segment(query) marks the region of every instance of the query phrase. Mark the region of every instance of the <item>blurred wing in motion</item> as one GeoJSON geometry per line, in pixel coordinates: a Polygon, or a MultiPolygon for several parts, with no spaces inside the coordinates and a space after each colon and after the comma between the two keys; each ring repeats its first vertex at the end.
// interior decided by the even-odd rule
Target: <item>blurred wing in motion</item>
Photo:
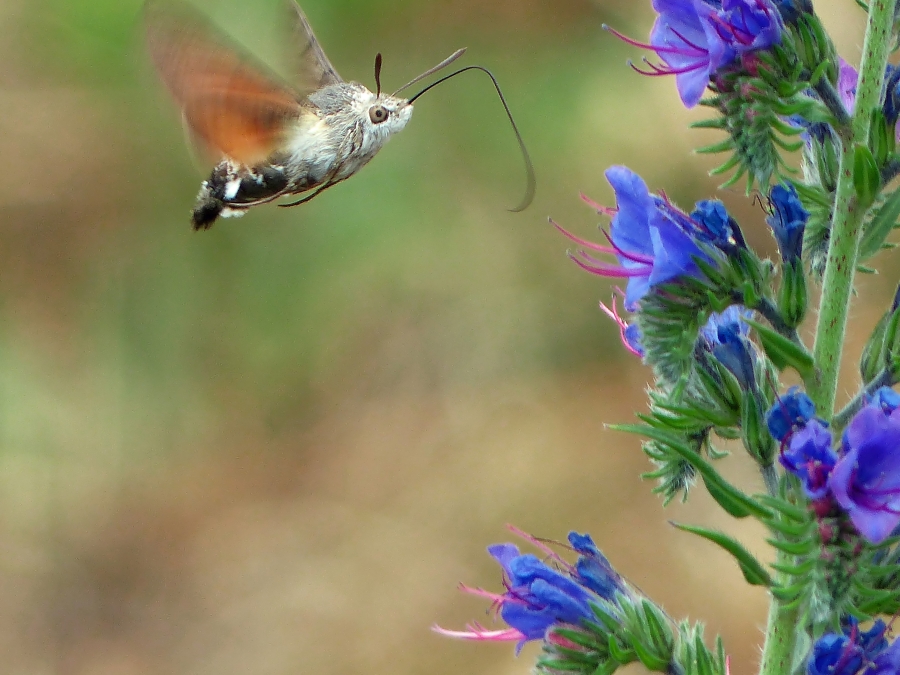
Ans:
{"type": "Polygon", "coordinates": [[[299,85],[304,93],[309,93],[326,86],[344,82],[328,59],[315,36],[309,23],[300,7],[296,2],[292,2],[293,8],[294,33],[293,38],[297,47],[297,68],[299,79],[299,85]]]}
{"type": "Polygon", "coordinates": [[[282,140],[289,124],[303,114],[303,107],[297,93],[267,74],[264,67],[254,64],[225,42],[201,15],[180,4],[163,8],[149,1],[145,9],[146,35],[151,57],[164,82],[180,106],[190,130],[212,148],[233,159],[251,166],[267,158],[282,140]]]}

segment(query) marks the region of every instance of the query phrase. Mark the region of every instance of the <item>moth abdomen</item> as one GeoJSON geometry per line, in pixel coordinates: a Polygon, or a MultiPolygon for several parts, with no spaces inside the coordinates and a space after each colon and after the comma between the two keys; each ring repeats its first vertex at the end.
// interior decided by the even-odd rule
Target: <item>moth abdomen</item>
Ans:
{"type": "Polygon", "coordinates": [[[195,230],[208,229],[220,215],[226,217],[243,215],[244,210],[255,204],[272,200],[285,192],[290,184],[282,166],[265,166],[247,170],[227,160],[218,165],[212,172],[209,178],[202,183],[192,214],[192,225],[195,230]]]}

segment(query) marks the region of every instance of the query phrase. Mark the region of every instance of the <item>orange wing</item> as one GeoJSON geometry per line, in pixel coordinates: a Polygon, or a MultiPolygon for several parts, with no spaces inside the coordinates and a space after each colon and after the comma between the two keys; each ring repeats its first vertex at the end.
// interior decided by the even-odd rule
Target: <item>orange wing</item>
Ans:
{"type": "Polygon", "coordinates": [[[289,124],[303,113],[297,93],[266,74],[264,67],[253,65],[235,49],[224,45],[224,41],[200,15],[184,6],[165,10],[149,2],[145,12],[147,41],[151,57],[164,82],[182,108],[187,123],[191,130],[211,147],[236,160],[249,165],[260,163],[277,148],[289,124]]]}

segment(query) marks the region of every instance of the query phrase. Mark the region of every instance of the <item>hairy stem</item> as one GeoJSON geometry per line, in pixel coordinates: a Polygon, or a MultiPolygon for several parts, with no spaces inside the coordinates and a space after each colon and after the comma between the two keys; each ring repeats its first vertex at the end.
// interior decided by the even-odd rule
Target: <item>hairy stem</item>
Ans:
{"type": "Polygon", "coordinates": [[[832,226],[816,332],[814,356],[819,376],[809,393],[821,416],[830,418],[833,411],[846,326],[847,315],[857,261],[862,222],[865,213],[857,204],[853,180],[853,161],[855,145],[867,143],[871,111],[879,105],[886,61],[892,36],[892,25],[895,0],[871,0],[854,112],[849,130],[841,135],[842,147],[832,226]]]}
{"type": "MultiPolygon", "coordinates": [[[[854,148],[858,144],[867,144],[871,111],[879,106],[885,67],[892,37],[892,26],[896,0],[871,0],[868,9],[868,19],[854,111],[850,126],[839,129],[842,147],[830,239],[819,310],[814,350],[814,357],[818,375],[809,392],[820,416],[830,419],[833,413],[849,305],[857,261],[864,210],[857,205],[853,177],[854,148]]],[[[803,635],[803,627],[798,625],[798,608],[788,606],[772,597],[766,631],[766,639],[760,666],[760,675],[790,675],[796,663],[798,639],[803,635]]],[[[790,556],[780,550],[777,555],[777,563],[791,563],[790,556]]]]}

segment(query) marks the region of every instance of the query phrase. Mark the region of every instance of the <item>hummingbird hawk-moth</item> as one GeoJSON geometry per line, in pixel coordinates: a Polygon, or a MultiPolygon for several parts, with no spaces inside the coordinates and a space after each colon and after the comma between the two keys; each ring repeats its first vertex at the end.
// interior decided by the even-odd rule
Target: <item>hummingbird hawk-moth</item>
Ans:
{"type": "Polygon", "coordinates": [[[201,187],[191,217],[194,230],[208,229],[218,217],[242,216],[249,208],[287,196],[303,194],[302,198],[279,206],[292,206],[307,202],[328,188],[350,177],[369,161],[391,136],[404,128],[411,117],[414,101],[433,86],[467,70],[482,70],[491,78],[511,122],[525,160],[528,182],[525,198],[514,211],[525,209],[533,198],[535,179],[528,153],[494,76],[481,66],[467,66],[439,79],[408,100],[397,96],[401,91],[449,65],[463,54],[463,48],[389,95],[380,91],[381,53],[375,59],[376,93],[357,83],[343,80],[325,54],[300,7],[293,1],[292,15],[299,56],[299,81],[294,87],[284,83],[230,45],[201,15],[185,6],[148,2],[145,11],[147,41],[152,61],[182,111],[186,127],[201,144],[221,158],[201,187]]]}

